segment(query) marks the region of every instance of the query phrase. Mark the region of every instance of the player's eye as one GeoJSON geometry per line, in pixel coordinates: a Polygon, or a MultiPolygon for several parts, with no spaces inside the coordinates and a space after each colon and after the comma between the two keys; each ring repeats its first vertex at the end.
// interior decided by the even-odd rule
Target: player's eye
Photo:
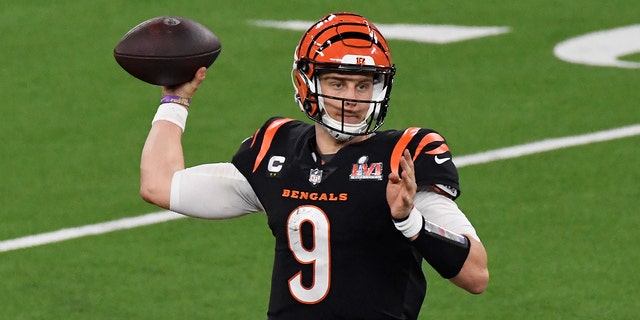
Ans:
{"type": "Polygon", "coordinates": [[[365,91],[369,89],[372,85],[372,83],[367,81],[368,82],[363,82],[358,85],[358,89],[361,91],[365,91]]]}

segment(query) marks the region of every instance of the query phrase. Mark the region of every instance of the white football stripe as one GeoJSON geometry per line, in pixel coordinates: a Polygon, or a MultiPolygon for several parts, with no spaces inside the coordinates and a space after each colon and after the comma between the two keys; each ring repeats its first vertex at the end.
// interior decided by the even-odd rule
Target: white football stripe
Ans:
{"type": "MultiPolygon", "coordinates": [[[[510,27],[474,26],[440,25],[416,24],[379,24],[375,23],[387,40],[396,39],[427,43],[445,44],[501,34],[510,32],[510,27]]],[[[305,31],[315,22],[295,20],[285,21],[261,20],[254,20],[248,22],[256,26],[299,31],[305,31]]]]}
{"type": "MultiPolygon", "coordinates": [[[[545,140],[463,156],[454,158],[456,165],[461,167],[520,157],[532,154],[576,146],[618,139],[640,135],[640,123],[629,126],[586,134],[545,140]]],[[[120,219],[107,222],[60,230],[8,240],[0,241],[0,252],[4,252],[47,244],[92,235],[97,235],[119,230],[128,229],[184,218],[185,216],[168,211],[160,211],[139,216],[120,219]]]]}

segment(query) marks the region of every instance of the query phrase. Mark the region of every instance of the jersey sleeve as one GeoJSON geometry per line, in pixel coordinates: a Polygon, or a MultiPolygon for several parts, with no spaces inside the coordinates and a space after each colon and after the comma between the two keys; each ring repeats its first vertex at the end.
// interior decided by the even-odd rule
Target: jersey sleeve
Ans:
{"type": "Polygon", "coordinates": [[[291,121],[293,119],[278,117],[271,118],[259,129],[250,137],[244,140],[236,153],[233,157],[232,162],[244,176],[248,178],[251,173],[254,172],[263,160],[269,147],[273,141],[275,134],[281,126],[291,121]]]}
{"type": "Polygon", "coordinates": [[[460,194],[459,178],[457,169],[453,161],[453,156],[445,139],[437,132],[426,129],[420,129],[411,142],[409,146],[413,156],[416,178],[416,182],[420,187],[429,186],[435,191],[452,199],[456,199],[460,194]]]}

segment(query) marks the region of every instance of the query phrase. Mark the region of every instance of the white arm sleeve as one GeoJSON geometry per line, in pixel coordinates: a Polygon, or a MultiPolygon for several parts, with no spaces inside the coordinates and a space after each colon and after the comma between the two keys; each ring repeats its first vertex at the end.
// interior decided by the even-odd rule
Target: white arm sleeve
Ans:
{"type": "Polygon", "coordinates": [[[264,210],[255,193],[246,179],[232,163],[217,163],[197,166],[189,168],[176,172],[173,177],[171,187],[170,210],[189,216],[207,219],[224,219],[238,217],[250,213],[264,210]]]}
{"type": "Polygon", "coordinates": [[[414,201],[415,207],[420,211],[425,219],[446,229],[459,234],[464,234],[472,236],[475,240],[480,241],[475,229],[464,213],[459,208],[453,200],[433,191],[417,191],[414,201]]]}

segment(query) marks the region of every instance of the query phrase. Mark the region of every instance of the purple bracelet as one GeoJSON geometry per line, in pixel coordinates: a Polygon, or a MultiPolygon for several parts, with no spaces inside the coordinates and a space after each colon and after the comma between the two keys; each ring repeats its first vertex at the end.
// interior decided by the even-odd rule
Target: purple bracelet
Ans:
{"type": "Polygon", "coordinates": [[[175,103],[183,106],[188,109],[190,105],[190,98],[188,98],[172,95],[166,95],[162,97],[160,102],[161,104],[166,103],[175,103]]]}

